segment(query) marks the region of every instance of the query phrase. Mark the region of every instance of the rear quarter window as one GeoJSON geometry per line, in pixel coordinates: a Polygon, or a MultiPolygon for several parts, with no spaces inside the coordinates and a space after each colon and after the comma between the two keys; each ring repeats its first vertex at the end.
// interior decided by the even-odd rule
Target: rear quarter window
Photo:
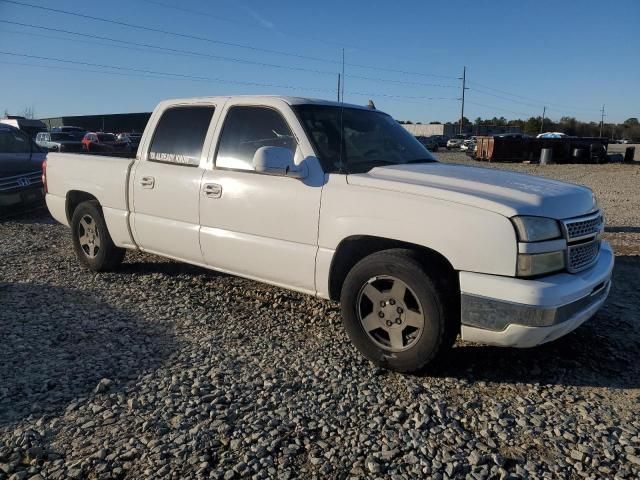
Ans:
{"type": "Polygon", "coordinates": [[[215,110],[213,106],[186,106],[169,108],[162,115],[156,127],[148,154],[149,161],[189,166],[198,166],[204,143],[205,138],[215,110]]]}

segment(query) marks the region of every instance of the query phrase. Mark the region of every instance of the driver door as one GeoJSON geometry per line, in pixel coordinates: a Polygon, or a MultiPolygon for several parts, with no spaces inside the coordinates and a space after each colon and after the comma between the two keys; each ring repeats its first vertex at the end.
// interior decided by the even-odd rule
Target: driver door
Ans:
{"type": "Polygon", "coordinates": [[[310,293],[315,293],[315,259],[317,251],[318,225],[321,193],[324,177],[322,170],[294,114],[286,104],[280,107],[235,104],[227,106],[224,124],[217,138],[217,148],[214,153],[215,161],[204,173],[200,198],[200,242],[205,263],[216,269],[310,293]],[[266,146],[286,147],[295,152],[296,164],[306,160],[309,174],[305,179],[267,175],[256,172],[253,167],[253,155],[257,149],[266,146]]]}

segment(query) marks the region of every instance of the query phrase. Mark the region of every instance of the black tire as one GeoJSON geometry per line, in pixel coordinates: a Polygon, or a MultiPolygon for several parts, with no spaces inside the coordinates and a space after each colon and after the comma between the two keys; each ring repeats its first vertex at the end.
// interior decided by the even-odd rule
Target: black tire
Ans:
{"type": "Polygon", "coordinates": [[[125,256],[126,250],[115,246],[108,231],[99,203],[95,200],[80,203],[76,208],[73,214],[71,224],[73,247],[80,264],[86,268],[98,272],[113,270],[120,265],[125,256]],[[86,235],[91,237],[90,244],[84,244],[81,238],[86,235]],[[88,224],[89,228],[85,228],[88,224]]]}
{"type": "MultiPolygon", "coordinates": [[[[431,278],[414,252],[404,249],[392,249],[372,254],[358,262],[347,275],[341,291],[341,308],[344,327],[354,346],[367,358],[380,367],[404,373],[420,371],[449,349],[454,343],[458,333],[459,316],[455,316],[455,310],[451,299],[455,297],[447,290],[443,283],[431,278]],[[386,276],[401,280],[408,288],[409,293],[417,299],[421,308],[424,325],[418,338],[408,342],[405,350],[393,351],[380,345],[366,331],[360,318],[362,294],[373,278],[383,278],[383,282],[386,276]]],[[[401,335],[405,338],[406,327],[399,326],[404,329],[401,335]]],[[[371,314],[375,313],[376,306],[372,306],[371,314]]]]}

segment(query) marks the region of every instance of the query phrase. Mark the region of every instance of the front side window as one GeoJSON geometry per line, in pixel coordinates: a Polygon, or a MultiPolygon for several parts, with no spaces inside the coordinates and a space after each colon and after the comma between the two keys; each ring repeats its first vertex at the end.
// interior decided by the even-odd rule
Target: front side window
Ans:
{"type": "Polygon", "coordinates": [[[174,107],[165,111],[157,124],[149,150],[148,159],[151,161],[189,166],[198,166],[207,132],[214,112],[214,106],[187,106],[183,107],[174,107]]]}
{"type": "Polygon", "coordinates": [[[296,105],[294,109],[313,144],[325,172],[361,173],[366,172],[375,167],[413,163],[425,163],[437,161],[425,147],[391,117],[379,111],[336,106],[314,105],[296,105]]]}
{"type": "Polygon", "coordinates": [[[282,147],[290,149],[295,154],[297,143],[288,125],[280,113],[273,109],[261,107],[236,106],[229,109],[221,135],[216,158],[216,167],[246,170],[253,170],[253,156],[259,148],[267,146],[282,147]]]}

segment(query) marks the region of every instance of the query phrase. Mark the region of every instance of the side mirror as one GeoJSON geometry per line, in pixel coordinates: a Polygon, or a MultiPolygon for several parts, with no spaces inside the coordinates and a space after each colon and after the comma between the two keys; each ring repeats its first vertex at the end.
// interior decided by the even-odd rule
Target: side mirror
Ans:
{"type": "Polygon", "coordinates": [[[253,159],[253,165],[256,172],[278,176],[286,176],[296,178],[306,178],[306,169],[296,166],[294,162],[294,154],[288,148],[270,146],[266,146],[258,149],[255,153],[253,159]]]}

